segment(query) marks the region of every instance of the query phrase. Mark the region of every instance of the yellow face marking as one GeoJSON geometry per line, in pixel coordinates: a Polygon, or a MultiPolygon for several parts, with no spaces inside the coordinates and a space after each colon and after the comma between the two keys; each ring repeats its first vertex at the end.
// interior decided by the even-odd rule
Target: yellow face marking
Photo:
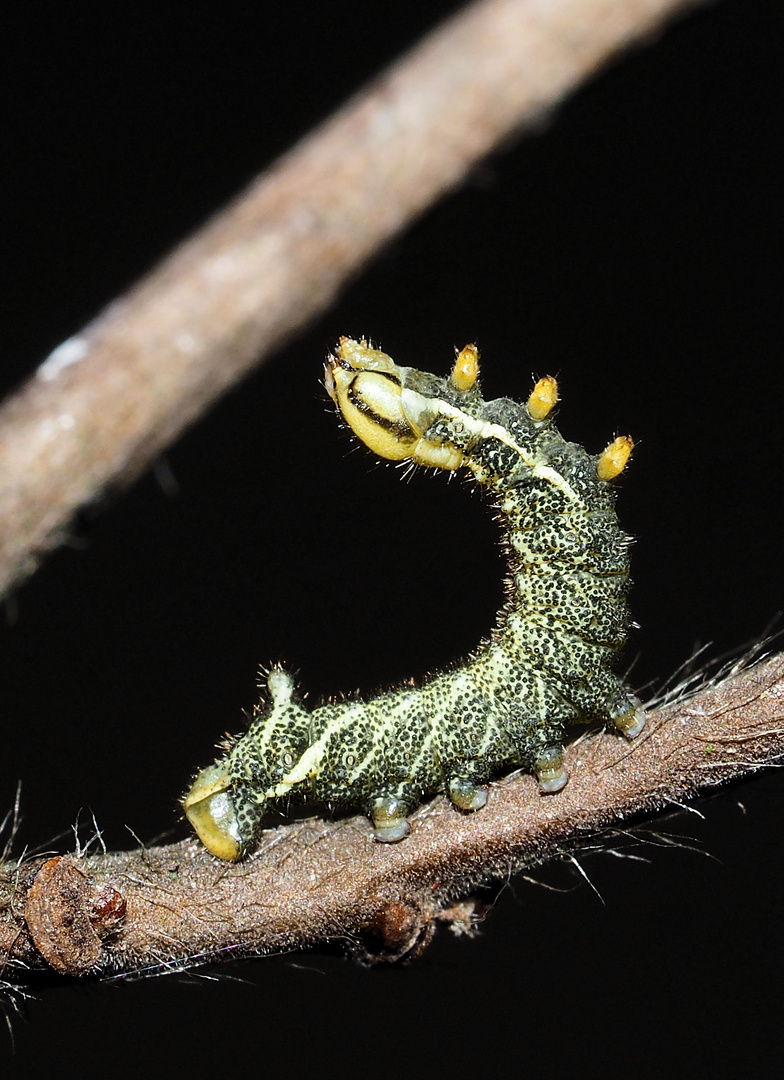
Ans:
{"type": "Polygon", "coordinates": [[[609,445],[598,458],[596,466],[597,474],[601,480],[608,481],[614,479],[622,472],[629,460],[634,445],[631,436],[620,436],[609,445]]]}
{"type": "Polygon", "coordinates": [[[453,385],[460,391],[468,391],[476,385],[479,374],[479,352],[476,344],[467,344],[457,355],[451,378],[453,385]]]}
{"type": "Polygon", "coordinates": [[[365,340],[357,341],[343,337],[325,365],[325,386],[346,422],[365,445],[383,459],[399,461],[409,459],[418,464],[449,470],[458,469],[463,462],[463,451],[448,443],[430,442],[423,435],[441,412],[441,404],[402,386],[407,369],[398,367],[388,355],[369,346],[365,340]]]}
{"type": "Polygon", "coordinates": [[[414,429],[407,418],[401,399],[402,387],[397,365],[388,355],[369,346],[366,341],[342,337],[334,354],[329,357],[325,366],[325,386],[346,422],[360,439],[379,456],[389,460],[402,460],[410,457],[421,433],[414,429]]]}
{"type": "Polygon", "coordinates": [[[558,400],[558,388],[556,379],[551,376],[545,376],[536,383],[527,403],[529,413],[532,419],[540,421],[546,418],[558,400]]]}

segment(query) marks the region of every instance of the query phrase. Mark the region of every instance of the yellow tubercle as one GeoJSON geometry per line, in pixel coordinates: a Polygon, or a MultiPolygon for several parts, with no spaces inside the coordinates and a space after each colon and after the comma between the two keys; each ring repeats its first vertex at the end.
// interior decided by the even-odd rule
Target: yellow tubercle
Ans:
{"type": "Polygon", "coordinates": [[[559,399],[557,380],[552,376],[545,376],[536,383],[527,403],[528,410],[532,420],[541,421],[547,417],[559,399]]]}
{"type": "Polygon", "coordinates": [[[453,384],[459,391],[468,391],[476,385],[479,374],[479,352],[476,344],[467,344],[457,355],[451,378],[453,384]]]}
{"type": "Polygon", "coordinates": [[[617,477],[624,469],[630,458],[634,444],[631,436],[619,436],[608,446],[598,458],[596,466],[597,474],[601,480],[609,481],[617,477]]]}

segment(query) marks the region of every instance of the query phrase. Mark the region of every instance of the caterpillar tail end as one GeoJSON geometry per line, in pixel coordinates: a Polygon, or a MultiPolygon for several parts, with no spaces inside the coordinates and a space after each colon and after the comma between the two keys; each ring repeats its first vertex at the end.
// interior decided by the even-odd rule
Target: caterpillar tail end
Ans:
{"type": "Polygon", "coordinates": [[[245,853],[236,812],[229,790],[230,782],[225,763],[218,763],[202,770],[184,799],[183,806],[186,816],[199,838],[210,853],[226,861],[236,861],[245,853]]]}

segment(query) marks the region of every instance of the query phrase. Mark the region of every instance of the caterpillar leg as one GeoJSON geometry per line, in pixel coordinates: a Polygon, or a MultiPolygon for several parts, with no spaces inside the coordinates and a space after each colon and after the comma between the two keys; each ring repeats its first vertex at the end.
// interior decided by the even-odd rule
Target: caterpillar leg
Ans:
{"type": "Polygon", "coordinates": [[[486,804],[488,796],[486,787],[477,784],[470,780],[459,777],[454,777],[449,781],[448,790],[449,798],[457,808],[467,811],[474,811],[480,809],[486,804]]]}
{"type": "Polygon", "coordinates": [[[645,726],[647,717],[640,701],[636,696],[628,695],[624,701],[610,712],[610,722],[614,728],[630,740],[634,739],[641,733],[645,726]]]}
{"type": "Polygon", "coordinates": [[[572,698],[575,705],[582,710],[588,718],[602,721],[609,727],[624,735],[627,739],[632,740],[638,737],[645,727],[646,714],[639,699],[625,687],[622,681],[611,672],[605,671],[594,675],[586,686],[572,698]]]}
{"type": "Polygon", "coordinates": [[[540,791],[545,794],[555,793],[563,789],[569,779],[569,775],[563,763],[563,746],[555,745],[542,750],[533,763],[533,770],[538,780],[540,791]]]}
{"type": "Polygon", "coordinates": [[[392,843],[403,839],[410,834],[411,826],[407,819],[407,815],[410,810],[410,806],[401,800],[390,796],[379,796],[373,800],[369,815],[374,827],[374,837],[378,842],[392,843]]]}

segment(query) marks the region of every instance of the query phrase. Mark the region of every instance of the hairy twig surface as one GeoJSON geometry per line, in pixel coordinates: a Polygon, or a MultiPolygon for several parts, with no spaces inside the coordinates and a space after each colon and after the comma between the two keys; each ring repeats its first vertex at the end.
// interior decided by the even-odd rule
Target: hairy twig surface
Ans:
{"type": "Polygon", "coordinates": [[[192,839],[164,847],[86,857],[77,854],[6,863],[0,878],[0,975],[19,981],[25,972],[45,968],[67,975],[137,973],[193,966],[211,960],[300,949],[324,942],[340,942],[371,961],[414,956],[427,943],[438,920],[469,924],[473,908],[468,898],[477,887],[629,827],[632,820],[779,761],[784,753],[784,656],[777,656],[651,713],[645,733],[632,744],[602,732],[571,745],[566,756],[572,779],[556,796],[541,796],[531,775],[518,775],[493,785],[487,806],[475,814],[462,815],[441,797],[415,815],[412,836],[396,845],[374,843],[366,819],[354,817],[335,822],[318,818],[270,828],[258,853],[242,864],[221,864],[192,839]]]}
{"type": "Polygon", "coordinates": [[[0,595],[17,585],[62,538],[74,513],[108,488],[129,483],[216,398],[332,301],[340,287],[387,241],[448,190],[454,188],[483,156],[527,123],[535,121],[616,52],[647,35],[692,0],[481,0],[442,26],[252,184],[244,194],[80,332],[57,348],[24,386],[0,408],[0,500],[4,517],[0,545],[0,595]]]}

